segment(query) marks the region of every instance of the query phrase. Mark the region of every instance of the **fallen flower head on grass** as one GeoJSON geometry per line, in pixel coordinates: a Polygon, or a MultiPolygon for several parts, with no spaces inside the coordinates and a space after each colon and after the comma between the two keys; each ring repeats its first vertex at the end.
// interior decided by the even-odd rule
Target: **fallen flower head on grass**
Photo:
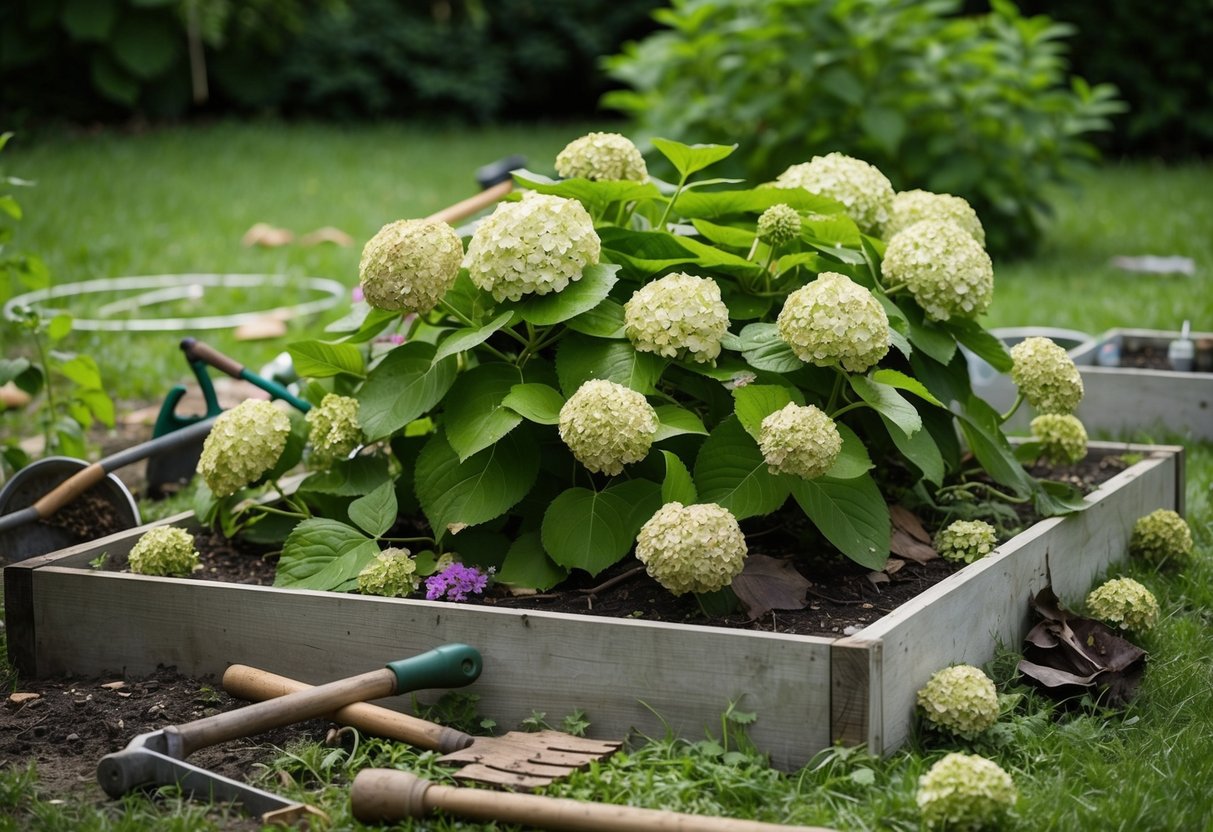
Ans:
{"type": "Polygon", "coordinates": [[[583,383],[561,408],[559,414],[559,436],[578,461],[592,472],[619,475],[625,465],[639,461],[647,455],[659,424],[656,412],[642,394],[615,382],[601,379],[593,379],[583,383]]]}
{"type": "Polygon", "coordinates": [[[408,549],[391,547],[382,551],[359,573],[357,581],[359,592],[363,594],[390,597],[406,597],[418,589],[420,581],[417,571],[417,566],[408,549]]]}
{"type": "Polygon", "coordinates": [[[903,285],[930,319],[942,321],[954,318],[972,319],[986,313],[992,299],[994,281],[992,261],[984,249],[967,231],[949,220],[927,219],[914,224],[900,231],[889,239],[881,268],[885,284],[891,287],[903,285]]]}
{"type": "Polygon", "coordinates": [[[1158,509],[1136,520],[1130,539],[1130,554],[1155,565],[1161,565],[1168,562],[1186,563],[1192,555],[1194,543],[1190,527],[1178,513],[1169,509],[1158,509]]]}
{"type": "Polygon", "coordinates": [[[748,549],[738,522],[728,510],[714,503],[687,505],[671,501],[657,511],[642,527],[636,541],[636,556],[646,567],[648,574],[675,595],[712,592],[727,587],[742,570],[748,549]]]}
{"type": "Polygon", "coordinates": [[[1160,611],[1156,598],[1144,585],[1130,578],[1118,578],[1106,582],[1091,592],[1086,599],[1086,605],[1094,617],[1105,622],[1136,633],[1143,633],[1153,628],[1157,621],[1160,611]]]}
{"type": "Polygon", "coordinates": [[[979,520],[970,521],[958,520],[953,522],[936,534],[934,542],[938,554],[947,560],[971,563],[989,554],[998,545],[996,529],[989,523],[979,520]]]}
{"type": "Polygon", "coordinates": [[[325,469],[335,462],[345,458],[365,440],[357,418],[359,404],[357,399],[328,393],[321,402],[320,406],[308,411],[305,418],[309,426],[308,442],[312,450],[312,460],[314,467],[325,469]]]}
{"type": "Polygon", "coordinates": [[[816,156],[809,162],[791,166],[778,176],[774,185],[783,188],[803,188],[811,193],[832,199],[842,204],[850,218],[865,232],[879,234],[890,218],[894,193],[891,182],[878,168],[862,160],[836,152],[821,156],[816,156]]]}
{"type": "Polygon", "coordinates": [[[462,240],[447,223],[428,220],[411,219],[395,221],[384,226],[364,247],[360,264],[360,285],[363,297],[373,307],[390,311],[425,313],[433,309],[454,283],[458,276],[463,256],[462,240]]]}
{"type": "Polygon", "coordinates": [[[555,158],[555,169],[560,176],[565,178],[580,177],[593,180],[606,181],[628,180],[642,182],[648,179],[647,167],[642,155],[632,141],[619,133],[591,132],[568,144],[555,158]]]}
{"type": "Polygon", "coordinates": [[[636,291],[624,306],[625,333],[636,349],[669,358],[688,356],[698,363],[714,362],[721,350],[721,341],[727,332],[729,324],[729,312],[721,298],[720,288],[714,280],[683,273],[674,273],[646,284],[636,291]]]}
{"type": "Polygon", "coordinates": [[[200,556],[193,537],[186,530],[171,526],[160,526],[151,529],[142,535],[128,554],[128,561],[131,571],[137,574],[157,576],[186,577],[199,568],[200,556]]]}
{"type": "Polygon", "coordinates": [[[205,441],[197,469],[215,496],[221,498],[229,496],[257,480],[276,465],[286,446],[290,430],[290,421],[286,414],[270,401],[250,399],[219,415],[205,441]]]}
{"type": "Polygon", "coordinates": [[[1084,394],[1083,381],[1073,360],[1063,348],[1046,337],[1032,336],[1011,347],[1010,354],[1013,362],[1011,377],[1022,395],[1037,412],[1043,414],[1071,414],[1076,410],[1084,394]]]}
{"type": "Polygon", "coordinates": [[[775,474],[786,473],[806,479],[814,479],[823,475],[835,464],[842,447],[842,439],[835,423],[830,417],[815,406],[800,406],[790,402],[783,408],[765,417],[761,424],[758,442],[770,472],[775,474]]]}
{"type": "Polygon", "coordinates": [[[776,321],[779,335],[802,361],[823,367],[840,364],[849,372],[862,373],[880,361],[888,351],[890,342],[888,317],[884,309],[868,289],[835,272],[822,272],[811,282],[788,295],[776,321]]]}
{"type": "Polygon", "coordinates": [[[1088,435],[1081,421],[1075,416],[1068,414],[1043,414],[1034,418],[1030,424],[1030,429],[1035,439],[1041,443],[1043,456],[1053,464],[1073,464],[1081,461],[1087,455],[1088,435]]]}
{"type": "Polygon", "coordinates": [[[934,764],[929,771],[920,778],[916,800],[927,828],[946,830],[950,832],[974,832],[993,827],[1000,823],[1017,801],[1018,796],[1013,778],[996,763],[982,756],[950,753],[934,764]]]}
{"type": "Polygon", "coordinates": [[[917,694],[917,702],[925,716],[931,723],[962,737],[971,739],[997,722],[999,710],[997,692],[992,680],[979,668],[969,665],[957,665],[937,671],[917,694]]]}

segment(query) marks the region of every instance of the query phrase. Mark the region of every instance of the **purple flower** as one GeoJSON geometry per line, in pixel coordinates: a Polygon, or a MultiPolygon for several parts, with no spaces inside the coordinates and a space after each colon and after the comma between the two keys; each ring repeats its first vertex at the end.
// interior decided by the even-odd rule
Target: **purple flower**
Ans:
{"type": "Polygon", "coordinates": [[[436,600],[445,599],[451,601],[465,601],[468,593],[481,594],[487,586],[488,574],[474,567],[468,567],[455,561],[438,573],[426,579],[427,600],[436,600]]]}
{"type": "Polygon", "coordinates": [[[360,302],[364,300],[364,293],[361,284],[357,286],[353,287],[351,294],[353,302],[360,302]]]}

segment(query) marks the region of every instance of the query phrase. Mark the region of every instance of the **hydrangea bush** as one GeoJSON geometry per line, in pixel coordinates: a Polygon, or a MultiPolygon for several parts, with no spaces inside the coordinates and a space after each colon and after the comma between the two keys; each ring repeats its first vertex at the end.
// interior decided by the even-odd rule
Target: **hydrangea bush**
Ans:
{"type": "MultiPolygon", "coordinates": [[[[962,344],[1005,373],[1013,368],[1012,355],[976,320],[989,303],[993,272],[966,213],[945,199],[940,209],[904,208],[916,220],[890,239],[880,234],[899,215],[888,179],[864,161],[833,154],[793,166],[775,183],[751,186],[702,174],[737,148],[652,140],[678,174],[675,182],[656,182],[622,137],[594,133],[570,143],[555,165],[563,180],[518,170],[515,193],[472,227],[459,230],[413,219],[390,224],[367,245],[362,267],[363,300],[328,328],[332,337],[290,347],[314,412],[289,424],[276,408],[227,414],[202,462],[208,484],[198,515],[230,532],[255,524],[284,536],[278,584],[315,589],[376,591],[421,581],[447,598],[479,591],[466,569],[509,585],[547,590],[578,570],[595,576],[633,553],[674,594],[723,591],[746,566],[747,538],[793,520],[815,526],[824,544],[870,569],[882,569],[890,550],[890,503],[914,493],[927,505],[942,488],[1034,501],[1043,514],[1065,513],[1078,504],[1059,484],[1043,484],[1025,472],[1002,431],[1003,417],[970,391],[962,344]],[[274,512],[249,499],[258,480],[269,482],[302,459],[314,470],[274,512]],[[408,543],[415,569],[388,581],[382,550],[408,543]],[[956,438],[959,431],[985,475],[978,484],[956,438]]],[[[1050,391],[1064,385],[1041,378],[1047,366],[1023,382],[1050,391]]]]}
{"type": "Polygon", "coordinates": [[[955,832],[979,832],[984,829],[995,828],[1003,821],[1018,799],[1018,794],[1012,777],[995,762],[981,756],[953,752],[948,754],[933,765],[919,780],[916,799],[926,829],[948,830],[955,832]]]}

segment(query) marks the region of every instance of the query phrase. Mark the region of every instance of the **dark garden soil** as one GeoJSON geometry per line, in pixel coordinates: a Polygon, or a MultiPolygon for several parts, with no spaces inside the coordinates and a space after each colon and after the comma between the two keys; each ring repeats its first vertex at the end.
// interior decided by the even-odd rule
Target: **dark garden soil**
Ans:
{"type": "MultiPolygon", "coordinates": [[[[1174,371],[1168,356],[1167,344],[1136,343],[1123,347],[1118,366],[1129,368],[1140,369],[1174,371]]],[[[1205,339],[1194,343],[1195,352],[1192,369],[1196,372],[1213,372],[1213,342],[1205,339]]]]}

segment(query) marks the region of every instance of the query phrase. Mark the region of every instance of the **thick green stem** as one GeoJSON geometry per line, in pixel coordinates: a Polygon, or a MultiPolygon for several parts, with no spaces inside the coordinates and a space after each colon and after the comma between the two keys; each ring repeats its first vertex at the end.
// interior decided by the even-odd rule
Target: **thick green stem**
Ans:
{"type": "Polygon", "coordinates": [[[833,411],[834,409],[846,378],[842,370],[836,368],[836,375],[833,387],[826,408],[827,412],[833,411]]]}
{"type": "Polygon", "coordinates": [[[679,183],[674,193],[667,204],[662,216],[658,224],[658,229],[665,231],[666,223],[673,206],[685,185],[687,180],[687,175],[684,174],[680,179],[679,183]]]}
{"type": "Polygon", "coordinates": [[[830,418],[836,421],[841,416],[851,411],[862,408],[871,406],[867,402],[859,401],[847,405],[837,410],[830,413],[830,418]]]}
{"type": "Polygon", "coordinates": [[[1017,391],[1017,396],[1010,409],[1005,413],[999,415],[1000,423],[1005,423],[1012,417],[1024,401],[1024,396],[1022,391],[1017,391]]]}

